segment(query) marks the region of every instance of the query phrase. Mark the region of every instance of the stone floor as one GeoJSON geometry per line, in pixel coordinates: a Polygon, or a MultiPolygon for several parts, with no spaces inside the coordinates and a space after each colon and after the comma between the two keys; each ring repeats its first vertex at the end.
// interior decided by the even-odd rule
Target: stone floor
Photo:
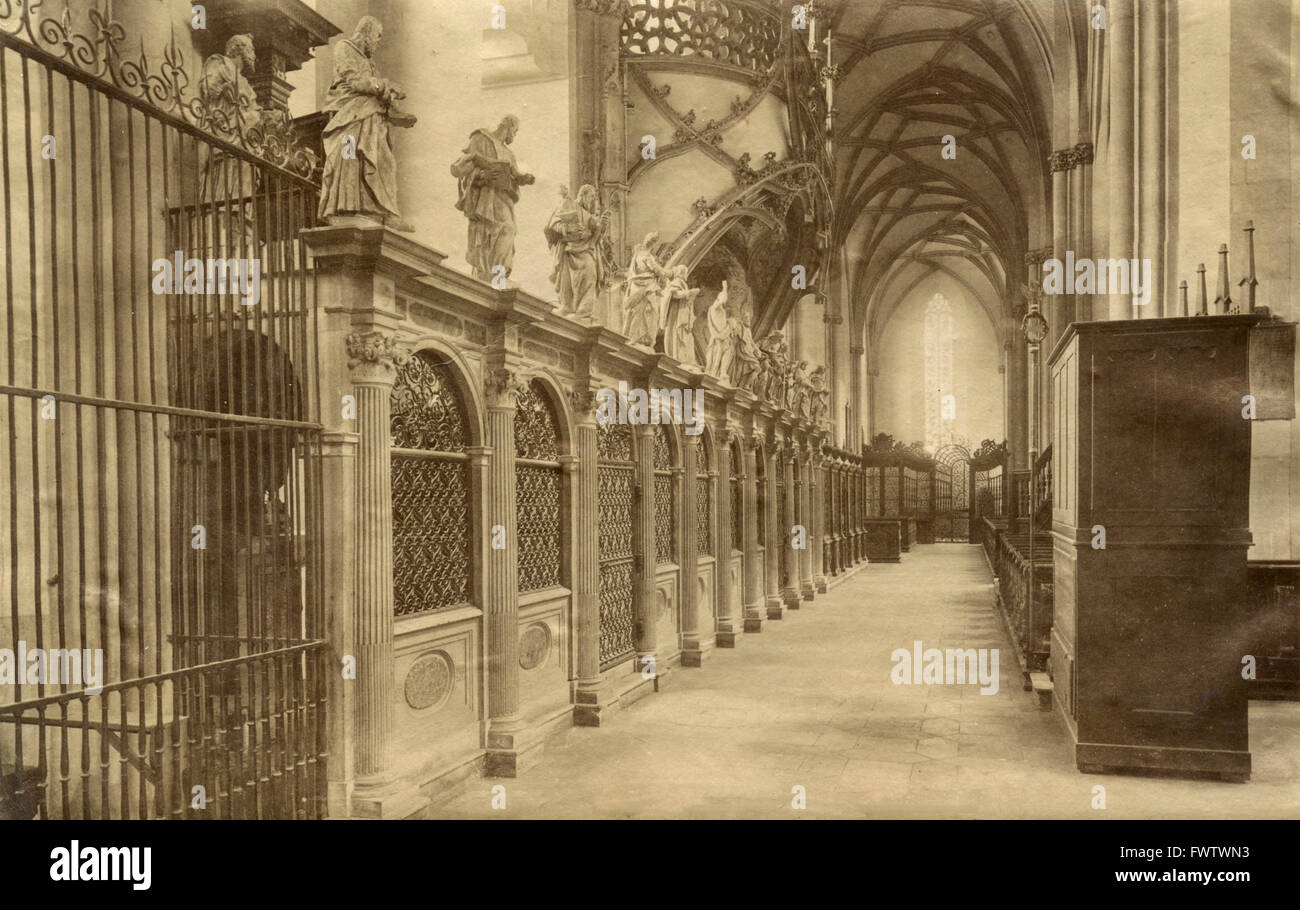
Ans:
{"type": "Polygon", "coordinates": [[[915,548],[899,565],[872,565],[783,620],[766,624],[761,634],[745,636],[736,650],[714,650],[702,669],[677,669],[665,691],[640,700],[599,729],[571,728],[550,741],[539,763],[515,780],[474,780],[428,813],[431,818],[508,817],[545,818],[1099,818],[1300,818],[1300,703],[1255,701],[1250,709],[1253,780],[1242,784],[1122,775],[1084,775],[1073,769],[1062,730],[1051,712],[1036,709],[1034,695],[1020,690],[1018,668],[994,609],[991,576],[980,548],[957,543],[915,548]],[[926,647],[1001,648],[998,693],[980,696],[978,686],[892,685],[890,652],[920,639],[926,647]],[[491,809],[493,785],[506,786],[506,809],[491,809]],[[1105,786],[1106,809],[1091,809],[1094,785],[1105,786]],[[792,809],[794,787],[805,788],[806,810],[792,809]]]}

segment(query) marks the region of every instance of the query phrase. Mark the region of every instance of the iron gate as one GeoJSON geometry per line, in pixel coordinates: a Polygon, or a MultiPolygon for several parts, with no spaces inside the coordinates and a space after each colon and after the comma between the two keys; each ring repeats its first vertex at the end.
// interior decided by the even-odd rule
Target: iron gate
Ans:
{"type": "Polygon", "coordinates": [[[320,427],[308,388],[316,368],[309,280],[298,231],[313,224],[318,188],[287,165],[305,165],[270,115],[255,125],[231,86],[200,81],[201,96],[187,97],[183,57],[173,43],[160,74],[123,56],[124,30],[93,10],[83,35],[68,17],[38,19],[31,3],[0,8],[0,181],[4,189],[3,350],[0,354],[0,547],[8,605],[0,619],[0,645],[20,671],[12,681],[0,675],[0,817],[319,817],[324,809],[324,657],[320,542],[320,427]]]}
{"type": "Polygon", "coordinates": [[[938,542],[969,542],[969,492],[970,454],[962,445],[950,444],[940,448],[935,457],[934,539],[938,542]]]}

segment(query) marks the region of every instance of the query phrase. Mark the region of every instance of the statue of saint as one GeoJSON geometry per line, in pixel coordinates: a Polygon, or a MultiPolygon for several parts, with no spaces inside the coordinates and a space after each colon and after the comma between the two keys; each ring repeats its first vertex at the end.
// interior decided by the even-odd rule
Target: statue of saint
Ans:
{"type": "Polygon", "coordinates": [[[690,289],[687,282],[688,271],[685,265],[679,265],[668,272],[668,277],[660,298],[659,309],[660,314],[659,327],[664,331],[664,352],[686,365],[698,365],[695,347],[694,324],[694,302],[700,292],[700,288],[690,289]]]}
{"type": "Polygon", "coordinates": [[[519,198],[519,187],[535,183],[535,176],[520,172],[510,146],[519,130],[519,119],[513,115],[506,115],[495,130],[479,129],[472,133],[462,156],[451,167],[451,172],[458,180],[458,200],[455,207],[468,217],[467,260],[476,278],[489,282],[496,276],[508,277],[512,271],[517,228],[513,209],[519,198]]]}
{"type": "Polygon", "coordinates": [[[737,322],[730,314],[728,306],[728,286],[724,279],[720,291],[708,308],[707,318],[709,341],[706,371],[712,375],[725,380],[730,378],[735,348],[735,340],[734,333],[737,322]]]}
{"type": "Polygon", "coordinates": [[[564,191],[561,204],[552,215],[545,230],[545,235],[552,251],[554,262],[551,278],[559,298],[559,312],[565,315],[574,315],[583,320],[591,320],[601,278],[601,264],[598,247],[607,224],[608,214],[600,212],[597,191],[590,184],[582,186],[575,200],[564,191]]]}
{"type": "Polygon", "coordinates": [[[812,398],[811,409],[811,417],[816,421],[820,422],[826,418],[829,410],[829,390],[827,384],[827,371],[825,365],[819,365],[812,372],[809,378],[812,398]]]}
{"type": "MultiPolygon", "coordinates": [[[[199,95],[208,117],[206,125],[213,133],[237,145],[242,145],[261,122],[262,112],[254,91],[244,75],[255,68],[255,52],[251,35],[233,35],[225,44],[225,54],[212,54],[204,60],[199,85],[199,95]]],[[[253,196],[257,188],[257,172],[249,161],[227,155],[219,146],[204,144],[200,183],[200,198],[205,202],[233,201],[253,196]]]]}
{"type": "Polygon", "coordinates": [[[740,316],[732,316],[734,349],[731,380],[732,384],[738,388],[748,391],[753,391],[759,379],[761,366],[760,362],[761,352],[753,339],[749,313],[744,311],[740,316]]]}
{"type": "Polygon", "coordinates": [[[657,232],[650,232],[634,249],[628,266],[624,292],[624,320],[622,332],[631,343],[653,348],[659,323],[657,311],[658,297],[669,276],[655,255],[655,249],[659,236],[657,232]]]}
{"type": "Polygon", "coordinates": [[[397,84],[378,77],[372,59],[382,35],[382,24],[373,16],[362,16],[351,37],[334,44],[334,76],[322,110],[332,114],[322,133],[325,155],[319,216],[323,221],[335,216],[360,215],[372,218],[398,230],[410,232],[414,228],[399,217],[397,203],[396,168],[389,132],[389,126],[412,127],[417,119],[396,109],[393,104],[406,96],[397,84]]]}

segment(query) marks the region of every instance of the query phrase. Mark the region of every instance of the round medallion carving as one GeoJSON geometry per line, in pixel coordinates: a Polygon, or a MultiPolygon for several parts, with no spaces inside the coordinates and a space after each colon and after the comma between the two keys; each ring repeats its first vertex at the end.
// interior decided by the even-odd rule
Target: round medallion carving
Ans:
{"type": "Polygon", "coordinates": [[[545,663],[549,655],[551,647],[551,629],[544,623],[538,622],[532,624],[521,633],[518,645],[520,668],[526,670],[534,669],[545,663]]]}
{"type": "Polygon", "coordinates": [[[421,655],[413,662],[406,676],[404,686],[404,695],[409,706],[417,710],[441,707],[450,696],[453,685],[453,665],[449,656],[440,650],[421,655]]]}

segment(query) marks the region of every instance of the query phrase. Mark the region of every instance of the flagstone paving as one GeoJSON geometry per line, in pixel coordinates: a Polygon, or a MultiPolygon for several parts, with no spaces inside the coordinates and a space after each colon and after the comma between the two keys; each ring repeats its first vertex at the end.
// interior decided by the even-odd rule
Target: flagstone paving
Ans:
{"type": "Polygon", "coordinates": [[[569,728],[549,741],[540,760],[515,780],[473,779],[427,813],[433,818],[1300,818],[1300,703],[1253,701],[1249,712],[1253,775],[1247,784],[1128,775],[1082,774],[1074,768],[1060,723],[1021,688],[1013,652],[995,611],[991,574],[979,546],[937,544],[917,547],[898,564],[874,564],[758,634],[745,635],[736,649],[714,650],[701,669],[676,669],[665,691],[645,697],[597,728],[569,728]],[[926,647],[999,648],[1000,678],[997,694],[981,695],[977,685],[895,685],[890,681],[891,653],[918,640],[926,647]],[[506,785],[506,809],[491,809],[492,787],[506,785]],[[1093,787],[1105,786],[1106,809],[1092,809],[1093,787]],[[807,808],[793,809],[794,787],[803,787],[807,808]]]}

